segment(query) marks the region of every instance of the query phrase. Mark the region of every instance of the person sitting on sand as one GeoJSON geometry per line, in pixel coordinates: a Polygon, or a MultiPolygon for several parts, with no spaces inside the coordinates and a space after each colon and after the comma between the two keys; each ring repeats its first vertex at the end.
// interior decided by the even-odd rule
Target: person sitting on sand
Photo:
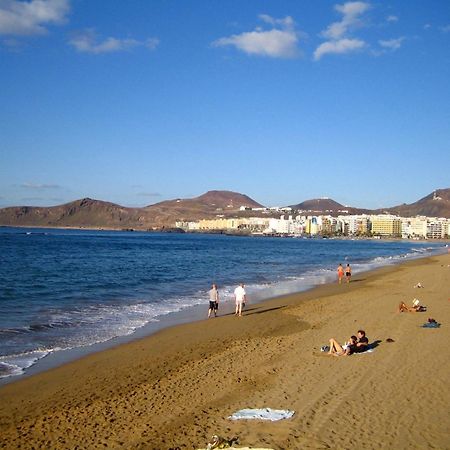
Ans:
{"type": "Polygon", "coordinates": [[[355,350],[359,353],[366,351],[369,347],[369,341],[364,330],[358,330],[357,334],[358,338],[356,345],[357,350],[355,350]]]}
{"type": "Polygon", "coordinates": [[[358,351],[356,346],[357,340],[356,336],[351,336],[348,342],[342,346],[332,337],[329,341],[329,346],[330,348],[328,354],[335,356],[348,356],[358,351]]]}

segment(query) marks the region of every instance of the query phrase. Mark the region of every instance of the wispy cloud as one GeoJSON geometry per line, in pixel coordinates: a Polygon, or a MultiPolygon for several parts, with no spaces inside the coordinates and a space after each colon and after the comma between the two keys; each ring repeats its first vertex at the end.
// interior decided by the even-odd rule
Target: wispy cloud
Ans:
{"type": "Polygon", "coordinates": [[[449,33],[450,31],[450,24],[449,24],[445,26],[441,26],[439,29],[444,33],[449,33]]]}
{"type": "Polygon", "coordinates": [[[343,54],[356,51],[361,49],[365,47],[366,43],[362,40],[358,39],[347,39],[345,38],[334,41],[330,41],[323,43],[315,50],[314,55],[314,60],[319,60],[323,55],[328,54],[343,54]]]}
{"type": "Polygon", "coordinates": [[[350,36],[350,32],[363,26],[362,15],[372,7],[369,3],[358,1],[335,5],[334,9],[342,15],[342,19],[329,25],[320,35],[328,40],[319,45],[314,52],[314,60],[318,60],[327,54],[343,54],[358,51],[366,46],[365,41],[350,36]]]}
{"type": "Polygon", "coordinates": [[[69,0],[35,0],[29,1],[7,0],[0,0],[0,35],[13,35],[17,36],[36,35],[41,35],[47,33],[47,27],[50,25],[60,25],[66,22],[66,17],[70,10],[70,4],[69,0]]]}
{"type": "Polygon", "coordinates": [[[387,40],[379,40],[379,45],[385,49],[393,51],[400,49],[402,44],[405,39],[405,37],[401,37],[399,38],[387,40]]]}
{"type": "Polygon", "coordinates": [[[221,38],[213,42],[212,46],[217,47],[232,46],[247,54],[277,58],[292,58],[298,56],[300,52],[298,47],[299,33],[296,29],[294,20],[289,16],[281,19],[277,19],[265,14],[260,14],[259,19],[267,24],[271,25],[273,28],[269,30],[264,30],[259,27],[252,31],[221,38]]]}
{"type": "Polygon", "coordinates": [[[97,54],[117,52],[130,50],[136,47],[145,47],[153,51],[159,44],[159,39],[155,38],[149,38],[145,41],[141,41],[130,38],[120,39],[112,37],[109,37],[103,40],[98,40],[96,33],[92,28],[75,33],[68,43],[73,46],[78,51],[84,53],[97,54]]]}
{"type": "Polygon", "coordinates": [[[42,184],[26,182],[22,184],[21,183],[20,187],[28,189],[36,190],[55,189],[59,189],[63,188],[59,185],[55,184],[42,184]]]}
{"type": "Polygon", "coordinates": [[[22,197],[20,200],[23,202],[29,202],[40,201],[44,201],[45,199],[41,197],[22,197]]]}
{"type": "Polygon", "coordinates": [[[397,16],[393,15],[389,15],[386,19],[387,22],[398,22],[398,20],[399,20],[397,16]]]}
{"type": "Polygon", "coordinates": [[[161,194],[157,192],[140,192],[135,194],[138,196],[147,197],[161,197],[161,194]]]}
{"type": "Polygon", "coordinates": [[[370,9],[370,5],[371,4],[359,1],[349,2],[339,5],[335,5],[335,10],[343,15],[341,21],[335,22],[328,26],[326,30],[322,32],[322,36],[328,39],[339,40],[337,39],[343,38],[353,29],[362,25],[361,15],[370,9]]]}

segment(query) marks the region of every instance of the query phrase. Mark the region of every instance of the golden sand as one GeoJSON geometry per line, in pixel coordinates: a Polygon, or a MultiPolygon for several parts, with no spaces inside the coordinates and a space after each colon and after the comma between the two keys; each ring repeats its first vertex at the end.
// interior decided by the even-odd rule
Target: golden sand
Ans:
{"type": "Polygon", "coordinates": [[[302,293],[247,306],[244,317],[238,318],[232,314],[163,330],[152,336],[88,356],[64,366],[0,387],[0,448],[87,449],[107,448],[144,449],[192,449],[204,447],[214,433],[227,437],[239,436],[241,447],[258,447],[278,449],[450,449],[450,391],[449,387],[450,359],[450,259],[448,255],[412,261],[404,264],[354,276],[352,283],[327,285],[302,293]],[[379,344],[372,353],[340,357],[327,356],[319,350],[332,336],[342,342],[360,328],[365,328],[370,341],[379,344]],[[295,410],[294,418],[277,422],[249,421],[232,421],[227,418],[240,408],[265,408],[295,410]],[[424,313],[399,313],[395,310],[400,301],[410,304],[415,296],[429,309],[424,313]],[[438,329],[420,328],[431,316],[443,325],[438,329]],[[413,288],[420,281],[424,289],[413,288]]]}

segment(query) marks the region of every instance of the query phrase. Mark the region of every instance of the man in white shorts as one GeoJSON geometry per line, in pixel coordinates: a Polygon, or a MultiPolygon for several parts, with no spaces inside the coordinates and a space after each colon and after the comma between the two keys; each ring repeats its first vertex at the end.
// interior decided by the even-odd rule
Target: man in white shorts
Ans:
{"type": "Polygon", "coordinates": [[[246,292],[244,288],[244,284],[242,283],[235,289],[234,293],[236,305],[235,315],[238,316],[242,316],[242,308],[246,301],[246,292]]]}

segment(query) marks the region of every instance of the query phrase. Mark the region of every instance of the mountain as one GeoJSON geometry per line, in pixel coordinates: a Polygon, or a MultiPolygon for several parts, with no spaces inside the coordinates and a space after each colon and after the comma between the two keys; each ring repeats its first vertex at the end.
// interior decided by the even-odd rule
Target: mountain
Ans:
{"type": "MultiPolygon", "coordinates": [[[[256,211],[240,211],[241,206],[256,208],[263,206],[244,194],[228,191],[210,191],[200,196],[189,199],[178,199],[166,201],[140,208],[129,208],[108,202],[87,198],[52,207],[33,207],[25,206],[4,208],[0,209],[0,225],[15,226],[97,228],[125,229],[129,228],[143,230],[155,228],[171,228],[177,220],[193,221],[203,218],[213,218],[219,215],[227,217],[234,216],[248,217],[258,215],[256,211]]],[[[314,214],[327,214],[336,215],[340,214],[383,213],[397,214],[406,217],[421,215],[432,217],[445,217],[450,218],[450,189],[439,189],[414,203],[401,205],[391,208],[376,210],[359,209],[345,206],[329,198],[307,200],[291,207],[314,214]]]]}
{"type": "Polygon", "coordinates": [[[295,205],[291,205],[292,208],[296,210],[318,214],[328,214],[332,215],[345,214],[358,214],[367,213],[369,210],[360,209],[342,205],[334,200],[329,198],[321,198],[315,199],[307,200],[295,205]]]}
{"type": "Polygon", "coordinates": [[[238,215],[240,206],[261,207],[261,205],[245,195],[228,191],[210,191],[200,196],[192,199],[178,199],[159,203],[142,208],[128,208],[113,203],[87,198],[74,201],[66,204],[50,207],[33,207],[25,206],[4,208],[0,209],[0,225],[15,226],[107,228],[121,229],[125,228],[144,229],[163,227],[173,227],[176,220],[197,220],[201,218],[214,217],[218,214],[231,215],[238,215]]]}
{"type": "Polygon", "coordinates": [[[414,203],[410,204],[404,204],[390,208],[379,210],[380,212],[384,212],[384,211],[402,216],[409,217],[420,215],[432,217],[443,217],[450,218],[450,188],[445,189],[438,189],[414,203]]]}
{"type": "Polygon", "coordinates": [[[209,191],[201,196],[190,199],[178,199],[162,202],[148,206],[144,209],[151,215],[155,223],[163,224],[167,225],[172,224],[177,220],[192,221],[202,218],[215,218],[218,214],[227,216],[239,214],[239,209],[241,206],[254,207],[262,207],[262,205],[245,195],[230,191],[219,191],[209,191]]]}
{"type": "Polygon", "coordinates": [[[32,207],[26,206],[16,207],[12,207],[0,209],[0,225],[23,226],[77,227],[122,228],[130,226],[143,220],[142,216],[139,208],[127,208],[113,203],[87,198],[85,198],[65,204],[51,207],[32,207]]]}

